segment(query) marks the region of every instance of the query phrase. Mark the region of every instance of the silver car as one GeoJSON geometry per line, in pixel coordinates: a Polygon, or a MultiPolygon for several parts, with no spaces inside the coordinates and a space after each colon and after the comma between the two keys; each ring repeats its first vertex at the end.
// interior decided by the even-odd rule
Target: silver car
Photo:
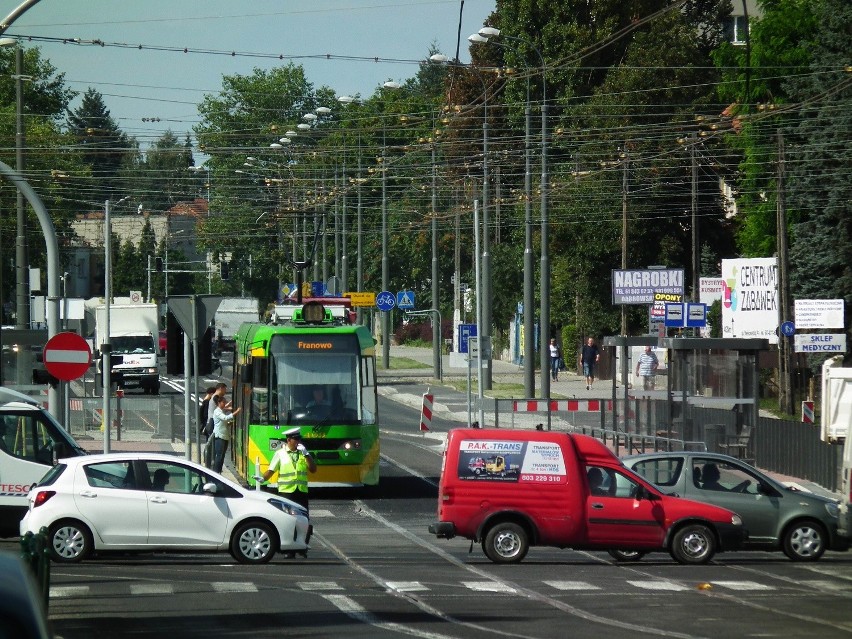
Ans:
{"type": "MultiPolygon", "coordinates": [[[[791,559],[797,561],[816,561],[828,550],[848,550],[850,540],[838,533],[839,504],[831,499],[783,485],[742,461],[727,455],[694,451],[671,451],[623,457],[624,464],[664,491],[677,494],[685,498],[724,507],[739,514],[749,536],[742,549],[767,550],[781,550],[791,559]]],[[[620,559],[637,559],[631,555],[620,559]]]]}

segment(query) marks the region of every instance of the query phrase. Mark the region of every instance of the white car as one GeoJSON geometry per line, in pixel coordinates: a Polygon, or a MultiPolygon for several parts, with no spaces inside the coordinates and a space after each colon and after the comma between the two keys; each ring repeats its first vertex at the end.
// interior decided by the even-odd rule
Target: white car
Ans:
{"type": "Polygon", "coordinates": [[[60,460],[28,494],[29,507],[20,525],[21,535],[47,528],[52,560],[59,562],[76,562],[96,551],[229,551],[240,563],[266,563],[279,551],[306,554],[312,530],[306,509],[292,501],[263,492],[248,490],[196,463],[169,455],[152,453],[111,453],[60,460]]]}

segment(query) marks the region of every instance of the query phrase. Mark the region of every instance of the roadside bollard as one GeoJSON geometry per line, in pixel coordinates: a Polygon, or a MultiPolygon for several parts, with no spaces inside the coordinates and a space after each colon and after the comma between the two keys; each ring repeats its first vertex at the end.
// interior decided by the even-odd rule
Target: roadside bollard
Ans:
{"type": "Polygon", "coordinates": [[[30,569],[42,594],[46,611],[49,603],[50,575],[50,560],[48,544],[48,531],[46,527],[42,527],[38,534],[27,532],[21,539],[21,557],[30,569]]]}

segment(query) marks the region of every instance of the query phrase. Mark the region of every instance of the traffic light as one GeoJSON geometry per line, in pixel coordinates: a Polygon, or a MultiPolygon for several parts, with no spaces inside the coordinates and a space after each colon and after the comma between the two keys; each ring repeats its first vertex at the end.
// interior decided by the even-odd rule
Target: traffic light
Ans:
{"type": "Polygon", "coordinates": [[[160,257],[156,257],[155,260],[156,271],[159,272],[163,272],[164,265],[163,263],[163,259],[160,257]]]}
{"type": "Polygon", "coordinates": [[[220,263],[220,277],[222,281],[228,280],[229,276],[229,262],[222,260],[220,263]]]}

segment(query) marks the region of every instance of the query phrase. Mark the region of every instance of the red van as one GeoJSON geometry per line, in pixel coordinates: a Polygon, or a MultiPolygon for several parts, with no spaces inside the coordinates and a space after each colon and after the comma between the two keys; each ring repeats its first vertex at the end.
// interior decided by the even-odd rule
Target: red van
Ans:
{"type": "Polygon", "coordinates": [[[618,551],[622,558],[632,552],[668,551],[676,561],[686,564],[706,564],[717,551],[737,549],[746,536],[740,517],[729,510],[665,494],[626,467],[601,441],[585,435],[552,432],[485,429],[457,429],[449,432],[443,463],[438,500],[438,521],[429,526],[429,531],[441,538],[463,537],[480,543],[487,557],[497,563],[521,562],[531,545],[618,551]],[[484,472],[478,460],[497,460],[498,472],[484,472]]]}

